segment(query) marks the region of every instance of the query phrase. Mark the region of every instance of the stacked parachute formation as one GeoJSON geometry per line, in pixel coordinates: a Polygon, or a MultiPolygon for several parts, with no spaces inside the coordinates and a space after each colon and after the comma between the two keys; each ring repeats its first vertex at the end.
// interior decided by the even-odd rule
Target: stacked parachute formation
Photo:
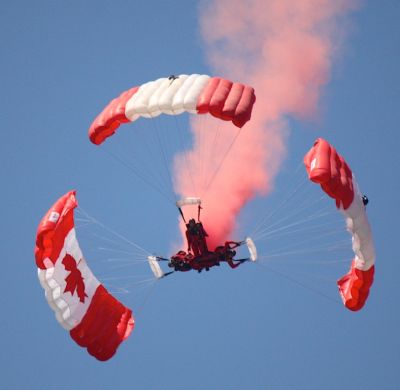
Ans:
{"type": "MultiPolygon", "coordinates": [[[[70,191],[59,199],[49,210],[39,224],[36,239],[35,256],[40,282],[45,291],[45,296],[59,323],[68,331],[75,342],[88,350],[89,354],[102,361],[110,359],[115,353],[120,344],[129,337],[134,327],[133,312],[110,294],[92,273],[85,260],[76,237],[74,218],[74,210],[77,206],[75,191],[70,191]]],[[[186,112],[198,114],[208,114],[225,121],[231,121],[235,127],[242,128],[250,119],[255,99],[254,88],[221,78],[194,74],[173,76],[152,81],[126,91],[109,103],[93,122],[89,130],[89,139],[98,146],[115,133],[120,124],[134,121],[140,117],[152,118],[161,114],[176,115],[186,112]]],[[[321,185],[325,192],[336,200],[336,205],[345,215],[347,227],[352,235],[355,255],[350,271],[338,281],[339,290],[346,307],[354,311],[361,309],[365,303],[373,282],[375,254],[371,232],[362,198],[350,169],[344,160],[329,143],[319,138],[303,160],[311,181],[321,185]]],[[[156,278],[165,276],[154,257],[148,260],[156,278]]],[[[245,242],[249,250],[250,260],[255,261],[258,255],[251,239],[247,238],[245,242]]],[[[197,198],[190,198],[194,202],[198,202],[197,198]]],[[[177,204],[178,210],[183,204],[177,204]]]]}
{"type": "Polygon", "coordinates": [[[54,310],[58,322],[67,330],[74,341],[81,346],[87,348],[89,354],[102,361],[110,359],[115,353],[118,347],[132,332],[134,325],[134,321],[131,310],[126,307],[110,294],[96,278],[87,265],[77,241],[74,225],[74,210],[77,205],[74,191],[70,191],[59,199],[49,210],[39,224],[36,240],[35,255],[39,279],[50,307],[54,310]]]}
{"type": "MultiPolygon", "coordinates": [[[[121,343],[128,338],[134,327],[133,312],[111,295],[95,277],[86,263],[76,237],[74,219],[74,210],[77,206],[75,191],[70,191],[59,199],[49,210],[39,224],[36,240],[35,255],[40,283],[45,290],[45,296],[59,323],[70,332],[72,339],[99,360],[108,360],[113,356],[121,343]]],[[[151,118],[161,114],[176,115],[186,112],[198,114],[210,114],[219,119],[232,122],[235,127],[242,128],[250,118],[255,99],[254,88],[221,78],[194,74],[173,76],[152,81],[126,91],[109,103],[93,122],[89,130],[89,139],[98,146],[115,133],[120,124],[134,121],[140,117],[151,118]]],[[[337,207],[344,213],[348,230],[352,234],[355,256],[349,272],[338,281],[339,290],[346,307],[354,311],[361,309],[365,303],[373,282],[375,254],[371,231],[366,214],[363,200],[351,171],[347,164],[330,144],[319,138],[303,160],[311,181],[318,183],[327,194],[336,200],[337,207]]],[[[148,258],[153,273],[159,278],[165,276],[155,258],[148,258]]],[[[244,241],[249,249],[250,260],[255,261],[258,255],[251,238],[244,241]]],[[[184,198],[193,202],[199,202],[198,198],[184,198]]],[[[183,205],[178,203],[178,209],[183,205]]]]}
{"type": "Polygon", "coordinates": [[[89,130],[89,137],[94,144],[99,145],[107,138],[114,134],[120,124],[134,121],[140,117],[152,118],[161,114],[176,115],[186,112],[197,114],[204,114],[208,113],[217,118],[227,121],[231,121],[237,127],[241,128],[250,119],[253,105],[256,99],[253,88],[239,83],[234,83],[226,79],[204,75],[193,74],[187,75],[171,76],[167,78],[161,78],[130,89],[124,92],[118,97],[111,101],[93,122],[89,130]]]}
{"type": "Polygon", "coordinates": [[[329,143],[320,137],[303,159],[310,180],[321,185],[323,191],[336,200],[336,206],[344,214],[348,231],[352,234],[353,250],[355,255],[348,273],[337,281],[341,297],[345,306],[352,311],[358,311],[363,307],[368,297],[370,288],[373,282],[374,272],[375,252],[371,230],[368,220],[363,199],[351,170],[345,161],[329,143]]]}

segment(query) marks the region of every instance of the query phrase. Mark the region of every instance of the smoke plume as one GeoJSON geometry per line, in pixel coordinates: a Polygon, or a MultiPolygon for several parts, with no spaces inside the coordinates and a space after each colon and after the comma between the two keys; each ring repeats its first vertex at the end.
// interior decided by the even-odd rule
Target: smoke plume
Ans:
{"type": "Polygon", "coordinates": [[[255,88],[257,98],[251,119],[240,132],[226,158],[222,159],[233,139],[232,125],[220,130],[219,137],[227,141],[215,146],[215,135],[212,129],[203,129],[196,120],[193,124],[194,143],[193,149],[176,160],[176,188],[179,193],[186,196],[193,195],[193,182],[199,194],[203,193],[204,214],[203,221],[209,236],[210,249],[228,238],[234,229],[237,216],[243,206],[257,194],[266,194],[271,190],[274,178],[285,156],[288,131],[285,117],[292,116],[301,119],[311,119],[317,114],[322,87],[329,81],[333,60],[344,36],[346,17],[357,5],[352,0],[213,0],[202,4],[200,15],[201,34],[204,40],[207,59],[216,75],[247,84],[255,88]],[[204,150],[212,150],[219,160],[209,156],[205,162],[204,150]],[[188,175],[182,166],[191,165],[196,175],[188,175]],[[212,185],[198,176],[213,178],[212,185]],[[199,174],[201,168],[205,173],[199,174]]]}

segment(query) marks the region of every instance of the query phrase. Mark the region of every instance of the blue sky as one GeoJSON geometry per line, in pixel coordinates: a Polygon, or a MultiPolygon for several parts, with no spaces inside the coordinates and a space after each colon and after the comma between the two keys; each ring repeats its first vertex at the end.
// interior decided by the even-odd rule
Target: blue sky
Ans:
{"type": "MultiPolygon", "coordinates": [[[[398,389],[400,385],[400,352],[396,239],[398,227],[400,181],[397,169],[400,164],[398,126],[399,121],[400,5],[398,1],[365,1],[351,17],[350,33],[324,92],[318,123],[301,122],[289,117],[291,132],[288,142],[288,156],[277,179],[274,193],[268,198],[255,199],[244,211],[240,231],[245,233],[254,218],[277,205],[297,179],[299,162],[316,137],[321,136],[332,142],[352,166],[361,188],[370,198],[368,213],[373,228],[377,253],[376,280],[366,307],[358,313],[347,312],[338,302],[334,279],[341,276],[324,267],[318,268],[319,276],[333,279],[327,287],[300,276],[301,271],[313,273],[312,265],[295,265],[297,274],[269,264],[247,264],[235,271],[225,268],[204,274],[176,274],[144,290],[131,286],[128,293],[118,297],[136,313],[137,326],[130,338],[111,361],[100,364],[75,345],[55,320],[46,302],[36,276],[33,251],[36,228],[42,216],[55,200],[70,189],[77,189],[81,207],[108,227],[151,251],[168,252],[178,236],[176,211],[149,188],[87,141],[87,128],[102,106],[125,89],[155,78],[182,73],[210,73],[199,32],[198,17],[199,1],[95,1],[77,2],[49,1],[31,2],[18,0],[2,4],[0,11],[2,139],[0,146],[2,193],[1,256],[4,264],[1,275],[0,386],[5,389],[120,389],[130,387],[149,389],[334,389],[341,387],[371,389],[398,389]]],[[[96,258],[88,258],[89,264],[100,274],[114,271],[96,258]]],[[[124,283],[122,277],[136,273],[133,269],[119,271],[117,283],[124,283]]],[[[90,252],[91,248],[84,231],[80,244],[90,252]]],[[[261,242],[260,251],[267,256],[269,245],[261,242]]]]}

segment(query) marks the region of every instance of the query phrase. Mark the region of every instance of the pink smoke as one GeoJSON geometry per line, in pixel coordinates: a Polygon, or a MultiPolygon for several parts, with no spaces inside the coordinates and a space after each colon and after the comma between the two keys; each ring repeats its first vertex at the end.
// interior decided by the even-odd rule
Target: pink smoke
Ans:
{"type": "Polygon", "coordinates": [[[312,118],[317,112],[322,88],[329,80],[333,58],[343,38],[345,16],[356,7],[356,1],[346,0],[212,0],[201,12],[200,22],[202,35],[206,43],[206,54],[216,74],[232,80],[249,84],[255,88],[257,99],[250,122],[244,127],[208,189],[198,176],[188,175],[184,166],[190,165],[197,174],[201,170],[212,177],[219,163],[209,156],[205,163],[204,150],[214,150],[213,156],[224,155],[235,131],[231,125],[221,130],[222,137],[227,140],[215,152],[215,134],[209,129],[203,129],[196,120],[193,125],[194,147],[185,156],[181,155],[176,161],[176,190],[184,196],[193,196],[193,187],[200,194],[205,193],[202,200],[205,207],[203,221],[209,236],[210,249],[221,243],[233,233],[237,216],[244,205],[257,194],[265,194],[271,190],[274,178],[286,154],[286,140],[288,133],[285,116],[292,115],[301,118],[312,118]]]}

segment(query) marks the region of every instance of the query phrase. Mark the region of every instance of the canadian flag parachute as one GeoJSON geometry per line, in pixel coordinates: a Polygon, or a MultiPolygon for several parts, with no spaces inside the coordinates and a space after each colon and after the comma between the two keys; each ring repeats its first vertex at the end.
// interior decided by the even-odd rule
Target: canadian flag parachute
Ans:
{"type": "Polygon", "coordinates": [[[311,181],[320,184],[324,192],[336,200],[336,207],[341,210],[345,217],[347,229],[352,235],[353,250],[355,255],[348,273],[337,281],[341,297],[345,306],[352,311],[358,311],[363,307],[368,297],[370,288],[373,282],[374,273],[375,251],[371,230],[366,212],[365,199],[359,191],[355,178],[350,168],[341,155],[337,153],[336,149],[324,139],[318,138],[304,158],[304,163],[311,181]]]}
{"type": "Polygon", "coordinates": [[[75,342],[88,350],[89,354],[102,361],[110,359],[115,353],[118,347],[130,334],[134,326],[134,321],[131,310],[126,307],[109,293],[93,274],[87,264],[77,241],[74,223],[74,210],[77,206],[75,191],[70,191],[59,199],[49,210],[39,224],[36,239],[35,255],[39,279],[50,307],[54,310],[58,322],[68,331],[75,342]]]}

